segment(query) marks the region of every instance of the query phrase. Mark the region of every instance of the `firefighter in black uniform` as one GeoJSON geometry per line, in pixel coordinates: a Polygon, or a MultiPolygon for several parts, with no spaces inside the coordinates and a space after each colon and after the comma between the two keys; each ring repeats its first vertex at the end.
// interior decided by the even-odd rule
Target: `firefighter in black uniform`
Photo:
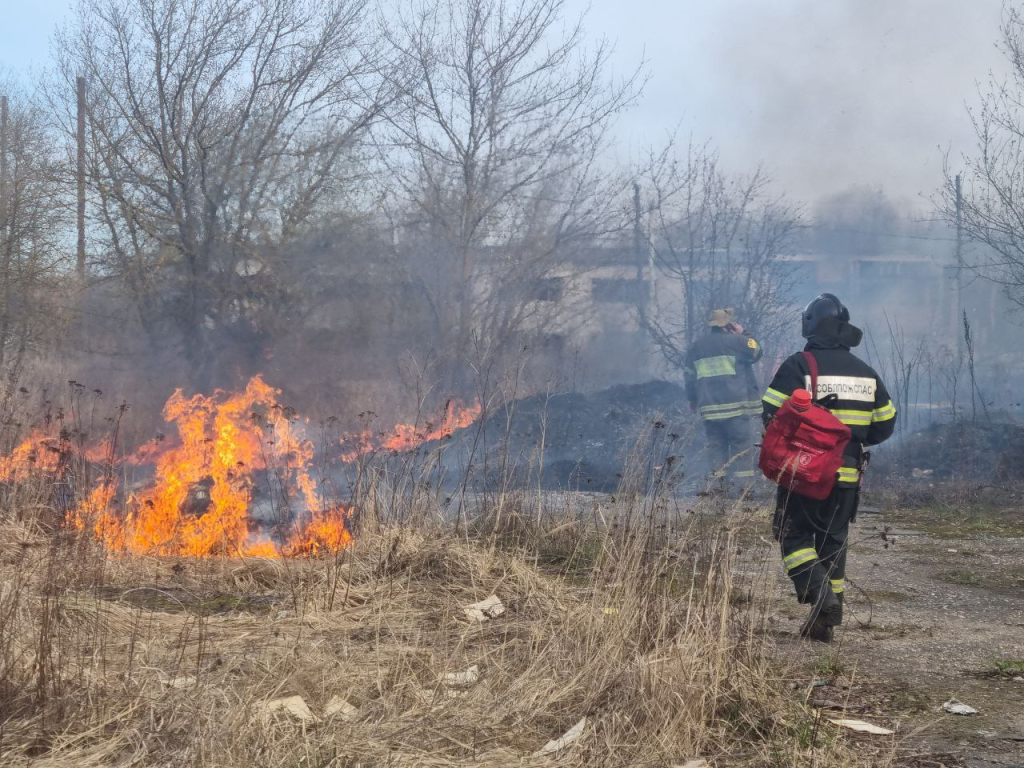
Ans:
{"type": "Polygon", "coordinates": [[[708,322],[709,332],[694,342],[687,354],[684,370],[687,397],[692,408],[698,412],[703,422],[708,443],[708,453],[712,477],[723,481],[727,485],[729,480],[749,483],[754,475],[753,466],[754,422],[762,407],[758,399],[759,390],[751,367],[762,357],[762,347],[732,317],[732,309],[715,309],[708,322]]]}
{"type": "MultiPolygon", "coordinates": [[[[863,448],[883,442],[893,434],[897,414],[885,386],[875,371],[849,351],[861,342],[862,331],[849,323],[849,311],[833,294],[823,294],[807,305],[802,317],[802,335],[808,340],[805,349],[814,355],[819,370],[815,400],[825,406],[851,430],[852,438],[846,449],[835,487],[828,499],[817,501],[779,487],[773,531],[781,545],[783,560],[800,602],[813,606],[801,635],[822,642],[831,642],[834,627],[841,624],[848,528],[856,515],[861,477],[868,457],[863,448]]],[[[796,389],[811,389],[810,371],[804,355],[797,353],[787,359],[780,367],[763,398],[763,418],[765,425],[796,389]]]]}

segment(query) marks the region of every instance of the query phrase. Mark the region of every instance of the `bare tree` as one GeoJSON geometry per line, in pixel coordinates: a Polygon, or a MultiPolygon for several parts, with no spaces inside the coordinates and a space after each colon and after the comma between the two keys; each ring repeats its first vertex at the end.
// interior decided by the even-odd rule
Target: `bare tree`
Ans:
{"type": "Polygon", "coordinates": [[[980,402],[987,421],[991,422],[991,418],[988,412],[988,408],[977,381],[975,363],[975,343],[970,322],[966,310],[962,316],[964,343],[971,388],[972,423],[977,423],[977,403],[980,402]]]}
{"type": "Polygon", "coordinates": [[[939,394],[943,397],[949,409],[949,420],[955,423],[960,421],[962,407],[958,401],[965,364],[963,352],[944,345],[940,345],[933,349],[929,349],[925,360],[929,377],[938,386],[939,394]]]}
{"type": "Polygon", "coordinates": [[[874,362],[884,381],[889,383],[889,390],[897,410],[902,415],[896,427],[901,433],[909,430],[915,410],[919,404],[912,401],[911,390],[915,377],[919,380],[929,344],[927,337],[908,338],[905,330],[898,320],[883,312],[888,334],[888,349],[880,349],[870,325],[865,326],[869,355],[874,354],[874,362]]]}
{"type": "Polygon", "coordinates": [[[1008,297],[1024,308],[1024,159],[1024,16],[1019,8],[1007,6],[1003,17],[1000,46],[1011,67],[1007,79],[1000,82],[991,76],[986,90],[980,93],[980,106],[969,110],[977,140],[976,152],[962,156],[963,170],[962,198],[958,206],[957,179],[947,158],[945,184],[938,202],[940,214],[953,227],[960,226],[964,238],[983,247],[965,259],[964,266],[1003,286],[1008,297]]]}
{"type": "Polygon", "coordinates": [[[730,178],[720,169],[718,156],[705,145],[690,144],[683,158],[679,159],[675,140],[660,151],[651,153],[641,177],[649,221],[648,240],[657,269],[667,286],[640,313],[642,322],[669,365],[681,368],[688,348],[703,327],[703,322],[712,308],[735,308],[737,314],[764,342],[777,342],[793,332],[792,291],[798,272],[784,257],[792,253],[803,225],[800,211],[784,199],[771,195],[771,182],[760,170],[746,178],[730,178]]]}
{"type": "Polygon", "coordinates": [[[566,309],[565,301],[534,301],[570,275],[572,255],[624,224],[620,202],[625,180],[598,167],[612,120],[633,101],[641,85],[637,73],[616,84],[606,75],[610,49],[604,41],[588,52],[580,21],[562,30],[564,0],[409,0],[382,21],[401,78],[394,81],[402,92],[402,109],[390,111],[380,142],[388,181],[398,192],[392,198],[400,248],[411,245],[418,263],[412,265],[434,306],[439,336],[450,354],[464,355],[474,345],[493,350],[526,327],[551,323],[550,312],[566,309]]]}
{"type": "Polygon", "coordinates": [[[118,277],[133,297],[142,323],[157,345],[179,344],[194,374],[208,378],[212,373],[214,339],[224,335],[236,342],[248,340],[288,298],[288,244],[348,191],[360,142],[386,102],[377,56],[366,22],[367,0],[82,0],[74,23],[58,35],[59,71],[48,92],[69,137],[73,135],[74,81],[81,74],[88,85],[89,177],[96,242],[93,274],[118,277]]]}
{"type": "Polygon", "coordinates": [[[44,115],[15,88],[0,81],[0,368],[13,380],[31,350],[39,345],[46,331],[51,330],[60,308],[61,270],[67,266],[68,252],[64,241],[67,209],[60,195],[59,161],[44,115]]]}

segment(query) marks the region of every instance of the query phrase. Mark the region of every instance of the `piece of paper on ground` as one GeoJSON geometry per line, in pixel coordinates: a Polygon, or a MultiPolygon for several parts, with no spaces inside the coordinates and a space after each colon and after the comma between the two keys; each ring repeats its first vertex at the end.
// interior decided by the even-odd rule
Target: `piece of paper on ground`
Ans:
{"type": "Polygon", "coordinates": [[[841,719],[831,719],[830,722],[837,725],[854,731],[878,735],[891,735],[895,733],[893,730],[875,725],[861,720],[841,719]]]}
{"type": "Polygon", "coordinates": [[[535,756],[542,756],[552,754],[561,750],[569,746],[580,738],[584,731],[587,723],[587,719],[585,716],[562,736],[560,738],[550,741],[535,754],[535,756]]]}

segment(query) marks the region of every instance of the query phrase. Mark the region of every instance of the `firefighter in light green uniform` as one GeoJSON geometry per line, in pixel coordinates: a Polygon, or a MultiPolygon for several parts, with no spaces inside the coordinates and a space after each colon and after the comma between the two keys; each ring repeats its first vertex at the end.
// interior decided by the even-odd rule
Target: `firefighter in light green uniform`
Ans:
{"type": "Polygon", "coordinates": [[[754,453],[753,448],[756,422],[761,413],[760,393],[752,367],[762,356],[762,346],[734,320],[732,309],[716,309],[710,314],[707,333],[695,341],[688,351],[684,371],[687,396],[691,406],[701,417],[707,438],[707,451],[712,479],[721,479],[725,487],[750,484],[754,476],[754,453]]]}

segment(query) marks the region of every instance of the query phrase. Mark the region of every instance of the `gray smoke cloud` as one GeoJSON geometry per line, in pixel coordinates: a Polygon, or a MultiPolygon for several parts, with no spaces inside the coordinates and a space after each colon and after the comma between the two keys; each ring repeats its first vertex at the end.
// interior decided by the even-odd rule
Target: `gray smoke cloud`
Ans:
{"type": "MultiPolygon", "coordinates": [[[[786,192],[810,202],[855,184],[882,186],[892,198],[907,200],[920,209],[941,181],[942,149],[970,150],[974,138],[964,104],[976,102],[977,82],[987,80],[989,71],[1006,69],[996,48],[1003,0],[714,0],[644,0],[632,3],[593,2],[587,22],[588,31],[617,41],[616,61],[622,71],[646,53],[652,77],[642,106],[619,125],[624,141],[658,141],[682,119],[682,131],[715,141],[727,165],[739,173],[762,161],[786,192]]],[[[572,12],[584,9],[584,0],[572,0],[572,12]]]]}
{"type": "MultiPolygon", "coordinates": [[[[715,142],[731,170],[741,172],[763,162],[785,191],[809,203],[853,185],[882,186],[892,198],[927,208],[921,197],[930,195],[940,183],[942,147],[957,152],[972,148],[973,138],[964,105],[976,101],[976,82],[1006,67],[996,47],[1003,0],[637,0],[567,0],[567,22],[589,8],[588,35],[616,41],[615,67],[623,75],[646,56],[651,77],[643,103],[620,122],[619,133],[623,148],[660,141],[675,128],[715,142]]],[[[67,12],[67,0],[44,0],[13,7],[0,36],[0,68],[20,76],[49,63],[49,33],[67,12]]]]}

